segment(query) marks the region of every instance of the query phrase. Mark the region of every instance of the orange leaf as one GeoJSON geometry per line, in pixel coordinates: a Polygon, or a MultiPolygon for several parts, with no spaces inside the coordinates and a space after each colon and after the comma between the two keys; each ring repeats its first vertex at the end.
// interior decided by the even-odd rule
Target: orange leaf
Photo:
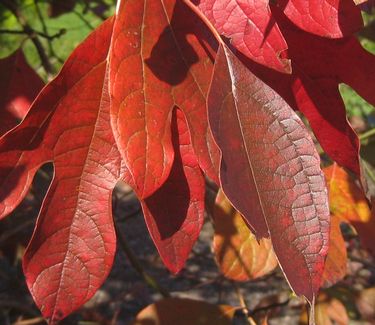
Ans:
{"type": "Polygon", "coordinates": [[[375,237],[375,218],[371,214],[366,198],[359,186],[355,182],[353,178],[342,168],[335,164],[334,164],[324,169],[328,185],[330,206],[331,213],[339,218],[344,222],[349,223],[354,226],[364,247],[374,252],[373,238],[375,237]]]}
{"type": "Polygon", "coordinates": [[[330,243],[323,276],[323,287],[329,287],[333,285],[342,279],[343,279],[346,274],[347,266],[347,253],[344,239],[341,232],[340,227],[340,219],[336,215],[332,215],[331,218],[330,243]]]}
{"type": "MultiPolygon", "coordinates": [[[[346,310],[343,304],[337,299],[329,297],[323,293],[318,296],[317,302],[315,306],[315,320],[316,324],[321,325],[345,325],[349,324],[349,318],[346,310]]],[[[301,315],[299,324],[303,325],[308,323],[307,319],[308,319],[306,311],[304,311],[301,315]]]]}
{"type": "Polygon", "coordinates": [[[260,277],[272,271],[277,265],[277,260],[273,252],[270,239],[262,239],[258,242],[254,234],[249,229],[239,212],[234,209],[221,190],[217,195],[216,203],[213,214],[215,225],[214,246],[214,250],[217,263],[222,273],[228,278],[239,281],[244,281],[260,277]]]}

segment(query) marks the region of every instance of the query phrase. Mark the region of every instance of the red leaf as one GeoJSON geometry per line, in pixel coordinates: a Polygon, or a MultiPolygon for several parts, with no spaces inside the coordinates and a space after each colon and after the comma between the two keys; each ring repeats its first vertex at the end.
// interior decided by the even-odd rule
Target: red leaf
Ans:
{"type": "Polygon", "coordinates": [[[1,151],[0,162],[1,195],[3,199],[0,209],[3,215],[9,212],[24,196],[36,171],[43,162],[54,161],[55,175],[42,207],[34,234],[25,254],[23,265],[27,283],[36,303],[46,318],[53,324],[70,313],[91,297],[102,283],[111,269],[115,248],[115,236],[111,214],[111,193],[119,177],[120,157],[115,145],[109,119],[109,97],[105,83],[106,60],[113,23],[112,18],[94,32],[74,53],[68,60],[60,73],[40,94],[22,123],[0,140],[1,151]]]}
{"type": "Polygon", "coordinates": [[[281,57],[283,52],[287,49],[287,45],[270,11],[269,2],[264,0],[258,1],[253,0],[249,1],[241,0],[199,0],[199,8],[206,16],[220,33],[231,39],[231,43],[246,56],[261,64],[282,72],[290,72],[290,61],[281,57]]]}
{"type": "Polygon", "coordinates": [[[32,102],[45,83],[42,80],[27,63],[23,54],[22,50],[19,49],[10,56],[0,60],[0,118],[1,122],[0,127],[0,136],[10,129],[17,125],[20,120],[24,118],[32,102]]]}
{"type": "Polygon", "coordinates": [[[327,191],[323,174],[319,166],[320,160],[308,132],[294,111],[270,88],[257,78],[225,47],[220,46],[218,53],[208,100],[210,123],[214,137],[222,152],[220,175],[222,187],[227,196],[255,230],[258,237],[266,237],[270,234],[275,252],[290,284],[296,293],[303,295],[311,302],[321,284],[325,258],[328,247],[329,223],[329,213],[327,191]]]}
{"type": "Polygon", "coordinates": [[[141,1],[137,0],[122,0],[120,6],[114,29],[110,64],[111,96],[112,103],[111,108],[112,124],[119,149],[133,179],[134,189],[140,198],[148,197],[158,189],[167,179],[172,167],[174,153],[171,138],[170,124],[173,107],[178,106],[185,114],[192,139],[192,145],[201,167],[212,179],[217,180],[217,167],[218,153],[207,127],[206,97],[213,65],[209,55],[214,55],[209,43],[213,41],[207,38],[208,33],[206,28],[182,1],[166,0],[141,1]]]}
{"type": "Polygon", "coordinates": [[[354,33],[364,26],[360,10],[352,0],[279,0],[280,6],[284,8],[284,12],[289,19],[300,28],[310,33],[329,38],[340,38],[354,33]]]}
{"type": "Polygon", "coordinates": [[[163,186],[152,195],[141,202],[147,226],[151,236],[158,250],[161,257],[165,264],[173,273],[177,273],[183,266],[200,232],[204,218],[204,208],[205,182],[191,144],[190,136],[186,120],[183,114],[180,110],[176,110],[172,117],[172,128],[173,144],[175,152],[174,162],[169,177],[163,186]]]}
{"type": "Polygon", "coordinates": [[[375,56],[365,51],[354,37],[348,37],[336,40],[322,38],[300,30],[293,25],[288,20],[277,8],[273,8],[274,15],[287,41],[289,48],[288,52],[292,61],[293,74],[289,76],[269,70],[250,62],[245,62],[260,78],[270,85],[287,100],[290,106],[301,111],[307,117],[316,136],[323,148],[333,160],[359,175],[359,142],[355,133],[347,121],[345,107],[338,89],[339,83],[344,82],[353,88],[370,103],[375,104],[375,82],[373,77],[375,73],[375,56]]]}
{"type": "MultiPolygon", "coordinates": [[[[110,103],[116,105],[116,93],[121,87],[132,94],[137,92],[137,84],[131,84],[137,76],[137,66],[127,61],[129,47],[117,47],[119,38],[127,34],[115,29],[116,35],[112,38],[114,18],[105,23],[77,48],[65,64],[60,74],[41,92],[24,121],[0,140],[0,215],[4,216],[10,213],[26,194],[35,173],[44,162],[53,161],[55,168],[55,176],[42,207],[35,232],[25,256],[24,269],[28,284],[35,300],[45,316],[53,323],[66,316],[90,298],[105,279],[111,267],[115,248],[115,236],[111,214],[111,193],[118,179],[127,179],[132,186],[146,182],[141,173],[135,174],[128,167],[117,148],[110,119],[110,103]],[[114,70],[115,63],[125,62],[128,70],[135,73],[122,80],[122,69],[114,70]],[[107,86],[108,81],[112,86],[114,102],[110,102],[107,86]],[[108,61],[112,63],[111,70],[107,69],[108,61]]],[[[147,223],[154,241],[166,264],[175,273],[181,268],[200,230],[203,218],[204,184],[200,168],[204,168],[210,176],[218,178],[214,165],[218,152],[208,128],[205,98],[212,69],[209,49],[198,43],[197,39],[180,26],[172,19],[171,26],[175,26],[181,48],[186,54],[183,59],[200,58],[200,62],[190,67],[186,62],[185,76],[166,74],[152,61],[163,57],[173,60],[176,53],[170,53],[175,47],[159,52],[158,47],[164,48],[160,39],[152,39],[153,43],[149,47],[155,51],[147,61],[149,80],[144,84],[148,87],[158,86],[168,88],[172,106],[162,101],[156,108],[149,106],[147,122],[150,141],[170,143],[171,159],[167,177],[142,203],[147,223]],[[170,119],[176,104],[181,109],[173,119],[172,132],[170,119]],[[163,75],[168,78],[179,77],[174,86],[162,79],[163,75]],[[160,124],[154,124],[162,114],[165,118],[160,124]],[[164,220],[172,218],[174,223],[164,224],[164,220]],[[161,210],[160,202],[166,202],[161,210]]],[[[139,13],[135,2],[127,8],[121,7],[118,18],[121,23],[124,11],[135,20],[139,13]]],[[[121,130],[135,132],[136,122],[127,116],[119,126],[121,130]]],[[[173,12],[178,16],[180,11],[189,17],[185,6],[179,2],[173,12]]],[[[132,150],[154,155],[154,151],[147,151],[148,147],[144,143],[145,148],[133,146],[132,150]]],[[[165,5],[166,1],[147,2],[151,7],[165,5]]],[[[137,104],[144,107],[154,102],[142,99],[137,104]]],[[[162,161],[151,161],[146,166],[159,166],[162,161]]],[[[174,1],[167,1],[170,14],[174,6],[174,1]]],[[[159,101],[157,89],[153,89],[153,99],[159,101]]],[[[141,40],[148,45],[147,32],[141,40]]],[[[166,25],[166,35],[170,35],[172,29],[166,25]]],[[[118,114],[113,107],[114,124],[118,114]]],[[[127,103],[126,112],[135,108],[127,103]]],[[[122,114],[125,106],[117,106],[122,114]]],[[[123,144],[123,138],[118,138],[119,145],[123,144]]],[[[195,22],[186,20],[184,24],[195,22]]]]}
{"type": "Polygon", "coordinates": [[[355,132],[352,128],[347,119],[344,103],[339,92],[337,81],[329,78],[325,79],[317,79],[310,78],[297,70],[296,73],[300,76],[295,76],[291,86],[294,93],[296,103],[298,108],[307,118],[313,131],[322,147],[333,160],[346,167],[359,175],[359,140],[355,132]]]}

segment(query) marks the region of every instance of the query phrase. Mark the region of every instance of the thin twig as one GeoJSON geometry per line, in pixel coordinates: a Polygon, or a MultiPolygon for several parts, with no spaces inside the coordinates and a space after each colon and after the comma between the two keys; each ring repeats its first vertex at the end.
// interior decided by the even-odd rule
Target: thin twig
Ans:
{"type": "Polygon", "coordinates": [[[242,309],[243,314],[247,316],[248,318],[249,314],[249,310],[245,299],[237,283],[233,282],[233,285],[235,289],[237,297],[239,301],[240,305],[242,309]]]}
{"type": "Polygon", "coordinates": [[[366,173],[371,179],[375,184],[375,175],[371,168],[370,167],[368,162],[362,158],[363,165],[366,173]]]}
{"type": "Polygon", "coordinates": [[[73,9],[73,13],[82,21],[83,21],[83,22],[89,29],[93,30],[95,29],[90,23],[88,20],[86,20],[84,16],[78,12],[74,10],[73,9]]]}
{"type": "Polygon", "coordinates": [[[35,317],[35,318],[24,320],[20,320],[13,323],[11,324],[14,325],[33,325],[42,323],[45,324],[46,322],[44,318],[42,317],[35,317]]]}
{"type": "Polygon", "coordinates": [[[375,135],[375,128],[372,129],[367,131],[359,135],[359,138],[361,142],[368,139],[369,138],[375,135]]]}
{"type": "Polygon", "coordinates": [[[66,29],[60,29],[60,31],[54,35],[50,36],[48,32],[48,29],[46,24],[39,6],[39,0],[34,0],[35,9],[42,26],[43,32],[45,36],[48,40],[48,45],[49,51],[51,56],[53,56],[61,63],[65,62],[58,56],[57,55],[54,50],[51,42],[54,38],[58,38],[66,33],[66,29]]]}
{"type": "Polygon", "coordinates": [[[134,268],[143,278],[146,283],[151,287],[161,294],[164,298],[168,298],[171,297],[170,293],[157,282],[157,280],[147,273],[143,268],[141,264],[128,245],[125,238],[121,232],[118,228],[117,224],[115,222],[115,227],[118,240],[122,249],[128,258],[131,264],[134,268]]]}
{"type": "Polygon", "coordinates": [[[16,3],[11,0],[0,0],[0,1],[5,7],[9,9],[11,13],[15,16],[19,23],[22,27],[23,31],[28,35],[30,39],[33,43],[36,49],[41,60],[42,65],[46,72],[49,76],[53,74],[53,69],[48,57],[42,44],[37,34],[34,30],[28,23],[26,19],[18,9],[16,3]]]}
{"type": "Polygon", "coordinates": [[[286,300],[281,302],[275,303],[260,307],[253,309],[250,313],[252,316],[257,313],[264,311],[269,311],[270,309],[274,309],[279,307],[283,307],[288,305],[290,301],[290,298],[289,298],[286,300]]]}
{"type": "Polygon", "coordinates": [[[0,29],[0,34],[21,34],[25,35],[27,33],[23,30],[14,30],[4,29],[0,29]]]}
{"type": "MultiPolygon", "coordinates": [[[[33,30],[33,33],[44,38],[49,39],[47,40],[52,40],[60,37],[66,33],[66,30],[64,29],[60,29],[58,32],[52,35],[45,34],[44,32],[40,32],[35,30],[33,30]]],[[[24,30],[14,30],[4,29],[0,29],[0,33],[5,34],[17,34],[30,35],[24,30]]]]}

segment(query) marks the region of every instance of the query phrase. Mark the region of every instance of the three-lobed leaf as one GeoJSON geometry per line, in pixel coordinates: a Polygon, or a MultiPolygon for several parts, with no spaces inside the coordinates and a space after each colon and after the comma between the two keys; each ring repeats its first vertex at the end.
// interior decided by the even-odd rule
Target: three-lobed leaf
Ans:
{"type": "Polygon", "coordinates": [[[131,175],[133,187],[140,198],[146,198],[156,191],[167,179],[172,167],[174,153],[170,127],[173,107],[178,107],[184,112],[191,134],[192,144],[200,165],[209,177],[217,181],[217,173],[216,169],[218,153],[208,130],[205,101],[212,71],[213,63],[209,55],[213,55],[212,42],[206,28],[182,1],[166,0],[143,1],[135,0],[122,0],[119,9],[120,14],[116,18],[112,40],[110,66],[110,77],[113,81],[110,86],[111,100],[111,121],[118,147],[131,175]]]}

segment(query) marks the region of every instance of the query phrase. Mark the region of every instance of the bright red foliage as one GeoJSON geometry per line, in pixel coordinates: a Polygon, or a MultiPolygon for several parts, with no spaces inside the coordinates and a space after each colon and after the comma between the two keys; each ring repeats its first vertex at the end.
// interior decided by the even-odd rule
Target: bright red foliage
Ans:
{"type": "Polygon", "coordinates": [[[207,125],[205,99],[209,84],[213,66],[212,57],[214,53],[209,44],[210,38],[205,26],[182,1],[167,0],[155,1],[123,0],[119,9],[120,13],[116,20],[113,33],[110,57],[110,66],[111,120],[117,144],[130,173],[135,191],[141,199],[147,197],[156,191],[167,179],[172,167],[174,153],[170,126],[173,108],[178,107],[185,113],[192,138],[192,143],[202,169],[213,179],[217,181],[217,173],[214,166],[218,157],[217,148],[213,144],[207,125]]]}
{"type": "Polygon", "coordinates": [[[340,0],[280,0],[279,3],[287,17],[296,25],[300,28],[310,33],[329,38],[340,38],[344,36],[350,35],[359,30],[363,25],[360,9],[355,5],[354,1],[340,0]]]}
{"type": "MultiPolygon", "coordinates": [[[[325,256],[328,248],[329,220],[328,200],[319,158],[307,130],[292,109],[301,111],[307,118],[323,148],[335,161],[359,174],[358,139],[346,119],[345,108],[338,91],[340,81],[349,84],[371,103],[375,103],[375,57],[364,51],[352,34],[362,25],[359,10],[348,0],[291,0],[270,6],[266,1],[199,0],[193,3],[173,0],[121,0],[117,14],[92,33],[72,54],[57,77],[42,90],[22,123],[0,138],[0,217],[8,215],[25,196],[37,170],[45,162],[54,162],[55,175],[40,212],[35,232],[25,255],[24,269],[29,287],[37,304],[52,325],[79,307],[92,296],[105,279],[111,269],[116,243],[111,210],[111,197],[114,186],[121,180],[131,185],[140,199],[148,229],[166,266],[174,273],[181,269],[198,235],[203,222],[205,185],[203,173],[219,184],[234,206],[242,213],[258,238],[270,236],[280,264],[295,292],[313,301],[322,282],[325,256]],[[230,39],[231,45],[213,36],[217,32],[230,39]]],[[[27,94],[30,101],[35,95],[35,89],[27,94]]],[[[1,102],[1,114],[9,109],[1,102]]]]}
{"type": "Polygon", "coordinates": [[[212,0],[199,0],[198,5],[200,9],[207,17],[217,29],[219,33],[231,39],[231,43],[246,56],[255,61],[261,64],[282,72],[286,72],[290,71],[290,61],[281,57],[283,52],[287,50],[287,45],[285,40],[271,13],[269,5],[269,1],[263,0],[240,1],[236,0],[224,0],[220,1],[212,0]]]}
{"type": "Polygon", "coordinates": [[[215,138],[222,152],[222,161],[220,175],[223,190],[234,205],[244,216],[259,239],[270,235],[275,252],[289,282],[297,294],[305,296],[311,303],[321,284],[324,263],[328,248],[329,222],[329,210],[324,175],[319,167],[320,158],[308,133],[301,120],[282,98],[249,71],[231,52],[228,48],[221,46],[218,52],[208,102],[210,124],[215,138]]]}
{"type": "Polygon", "coordinates": [[[180,110],[175,110],[172,119],[172,127],[173,145],[175,154],[174,161],[171,171],[168,178],[161,188],[149,197],[141,201],[145,219],[149,231],[164,263],[172,272],[176,273],[181,270],[200,232],[204,218],[204,206],[205,182],[192,146],[190,138],[190,134],[186,120],[183,114],[180,110]]]}
{"type": "Polygon", "coordinates": [[[113,20],[112,18],[99,28],[78,48],[66,63],[62,71],[42,92],[21,124],[1,140],[1,196],[3,200],[0,210],[5,216],[25,195],[35,173],[42,163],[53,160],[55,169],[55,174],[40,213],[35,231],[24,258],[24,272],[31,292],[43,315],[53,323],[70,313],[92,296],[110,271],[116,245],[115,235],[111,213],[111,196],[112,190],[120,176],[121,162],[110,127],[108,87],[103,84],[106,71],[106,60],[113,20]]]}
{"type": "Polygon", "coordinates": [[[295,27],[277,8],[273,8],[274,15],[287,41],[289,48],[288,52],[292,61],[292,75],[281,74],[248,61],[248,66],[285,98],[291,107],[302,112],[307,118],[316,136],[323,148],[331,158],[359,175],[359,161],[358,157],[359,143],[357,136],[347,121],[345,107],[338,89],[339,83],[344,82],[353,88],[370,103],[375,104],[375,81],[373,77],[375,72],[375,57],[362,48],[357,39],[351,36],[335,40],[324,38],[307,33],[295,27]]]}

